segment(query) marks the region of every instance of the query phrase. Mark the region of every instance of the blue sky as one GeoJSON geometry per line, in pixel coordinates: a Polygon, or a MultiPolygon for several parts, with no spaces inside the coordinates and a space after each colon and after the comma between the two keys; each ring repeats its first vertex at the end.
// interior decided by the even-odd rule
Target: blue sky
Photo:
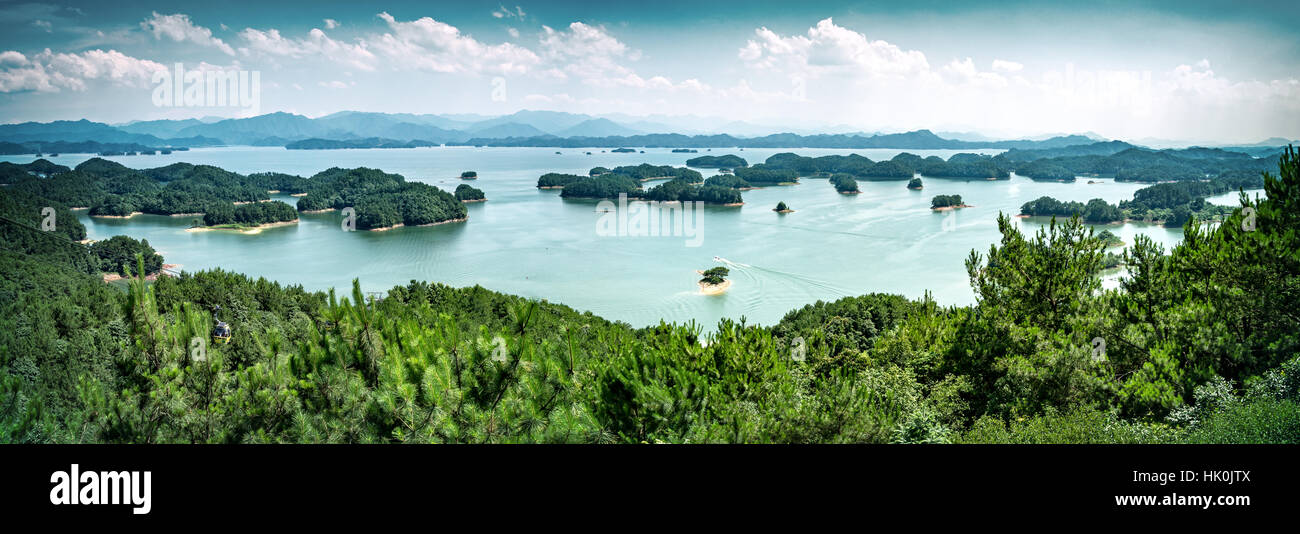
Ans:
{"type": "Polygon", "coordinates": [[[870,132],[924,128],[1006,135],[1093,131],[1109,137],[1252,141],[1272,136],[1300,137],[1300,7],[1293,3],[1239,5],[1227,2],[1095,2],[1079,5],[1032,2],[516,2],[123,2],[103,3],[7,2],[0,7],[0,122],[88,118],[101,121],[243,115],[281,110],[313,116],[349,109],[386,112],[502,114],[524,109],[640,115],[689,114],[795,127],[842,126],[870,132]],[[257,108],[154,106],[154,74],[179,62],[187,69],[257,71],[261,84],[257,108]]]}

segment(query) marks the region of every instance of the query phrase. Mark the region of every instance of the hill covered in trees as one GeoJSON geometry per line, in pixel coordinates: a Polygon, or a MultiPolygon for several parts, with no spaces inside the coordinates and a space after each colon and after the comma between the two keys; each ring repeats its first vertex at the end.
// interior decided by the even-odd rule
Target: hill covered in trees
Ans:
{"type": "Polygon", "coordinates": [[[467,219],[467,211],[463,203],[453,195],[428,184],[406,181],[403,176],[368,168],[342,169],[335,166],[309,178],[306,195],[298,199],[297,207],[299,211],[339,210],[350,207],[355,209],[357,230],[370,230],[393,227],[398,225],[411,226],[427,225],[467,219]]]}

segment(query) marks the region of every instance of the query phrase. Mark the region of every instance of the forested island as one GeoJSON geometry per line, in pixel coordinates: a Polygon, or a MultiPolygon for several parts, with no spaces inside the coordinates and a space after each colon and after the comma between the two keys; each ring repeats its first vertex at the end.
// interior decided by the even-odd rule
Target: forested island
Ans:
{"type": "Polygon", "coordinates": [[[256,203],[239,205],[213,204],[209,206],[203,216],[203,222],[207,227],[238,229],[243,229],[271,224],[295,222],[298,220],[298,212],[293,206],[279,201],[269,201],[256,203]]]}
{"type": "Polygon", "coordinates": [[[482,202],[488,200],[482,190],[470,186],[466,184],[461,184],[455,189],[454,194],[455,198],[465,203],[474,202],[482,202]]]}
{"type": "Polygon", "coordinates": [[[128,217],[138,214],[198,216],[206,227],[241,229],[296,222],[298,211],[319,211],[352,207],[356,209],[358,229],[369,230],[405,225],[424,225],[463,220],[467,213],[461,201],[452,195],[427,184],[406,182],[403,177],[373,169],[330,169],[308,178],[278,173],[256,173],[245,176],[213,166],[178,163],[162,167],[136,170],[102,158],[92,158],[72,169],[45,163],[33,163],[28,167],[0,166],[0,175],[11,181],[8,189],[53,199],[63,205],[90,209],[88,215],[96,217],[128,217]],[[282,202],[270,201],[270,191],[300,195],[296,209],[282,202]]]}
{"type": "Polygon", "coordinates": [[[941,210],[961,208],[970,206],[963,203],[962,197],[959,195],[937,195],[932,198],[932,209],[937,210],[941,210]]]}
{"type": "Polygon", "coordinates": [[[401,141],[392,139],[372,137],[363,139],[341,140],[314,138],[291,142],[284,145],[287,150],[326,150],[349,149],[391,149],[429,147],[440,146],[440,144],[429,141],[419,140],[401,141]]]}
{"type": "Polygon", "coordinates": [[[701,293],[707,295],[719,295],[724,293],[732,286],[732,281],[726,278],[729,274],[729,268],[719,266],[696,272],[702,276],[698,283],[701,293]]]}
{"type": "Polygon", "coordinates": [[[694,326],[669,323],[638,329],[556,304],[487,291],[416,281],[390,289],[383,300],[366,300],[359,283],[340,293],[315,292],[219,270],[132,281],[125,292],[103,282],[80,223],[39,231],[40,206],[54,206],[62,218],[67,206],[28,191],[0,188],[0,353],[0,442],[92,443],[1300,443],[1300,318],[1294,314],[1300,265],[1290,259],[1300,247],[1300,158],[1289,151],[1263,183],[1266,197],[1244,200],[1250,219],[1239,208],[1215,226],[1184,224],[1185,239],[1169,251],[1140,235],[1121,257],[1131,270],[1117,290],[1100,287],[1107,243],[1075,217],[1026,235],[1005,216],[997,220],[1001,239],[965,262],[976,304],[950,307],[888,294],[870,294],[796,308],[771,327],[725,319],[706,337],[694,326]],[[190,340],[209,337],[217,305],[234,332],[228,344],[211,344],[198,359],[190,340]],[[494,338],[508,347],[501,362],[494,338]]]}
{"type": "Polygon", "coordinates": [[[690,167],[703,168],[728,168],[733,169],[748,166],[748,162],[744,159],[735,155],[713,156],[709,155],[692,158],[686,161],[686,165],[690,167]]]}
{"type": "Polygon", "coordinates": [[[919,190],[923,189],[923,183],[921,178],[913,178],[907,183],[907,188],[913,190],[919,190]]]}
{"type": "Polygon", "coordinates": [[[548,173],[539,177],[537,184],[538,189],[562,189],[560,197],[572,199],[615,199],[624,194],[630,199],[666,202],[700,202],[733,206],[743,205],[741,190],[749,186],[735,187],[744,183],[715,180],[707,183],[699,172],[685,168],[642,164],[634,166],[622,166],[609,169],[602,167],[593,168],[587,176],[553,173],[548,173]],[[643,182],[663,179],[669,180],[647,190],[642,187],[643,182]]]}
{"type": "Polygon", "coordinates": [[[831,176],[829,180],[838,193],[845,194],[858,194],[862,192],[859,189],[858,183],[851,175],[844,173],[838,173],[831,176]]]}
{"type": "Polygon", "coordinates": [[[1075,202],[1064,202],[1045,196],[1023,204],[1019,213],[1024,216],[1048,216],[1067,217],[1079,215],[1088,223],[1108,223],[1135,220],[1151,222],[1162,222],[1168,226],[1180,227],[1190,218],[1195,217],[1203,221],[1221,219],[1232,213],[1235,208],[1228,206],[1218,206],[1207,202],[1206,198],[1238,190],[1263,188],[1262,175],[1239,171],[1223,171],[1214,179],[1206,181],[1182,181],[1156,184],[1137,190],[1132,200],[1122,201],[1117,205],[1110,204],[1101,199],[1092,199],[1086,204],[1075,202]]]}
{"type": "Polygon", "coordinates": [[[405,226],[422,226],[467,220],[467,211],[463,203],[451,194],[431,185],[415,182],[407,182],[403,176],[368,168],[343,169],[335,167],[321,172],[308,179],[307,195],[298,199],[297,208],[303,212],[316,212],[353,207],[356,213],[356,229],[361,230],[379,230],[405,226]]]}
{"type": "MultiPolygon", "coordinates": [[[[135,170],[105,159],[91,158],[73,169],[44,167],[46,174],[21,177],[10,185],[13,190],[24,191],[54,199],[65,205],[89,209],[90,216],[111,217],[125,217],[141,213],[161,215],[201,215],[214,210],[232,211],[236,204],[269,201],[268,191],[274,186],[293,190],[301,179],[291,180],[284,175],[268,173],[245,176],[211,166],[179,163],[153,169],[135,170]]],[[[262,212],[254,208],[244,209],[245,214],[262,212]]],[[[271,222],[286,220],[278,216],[271,222]]]]}

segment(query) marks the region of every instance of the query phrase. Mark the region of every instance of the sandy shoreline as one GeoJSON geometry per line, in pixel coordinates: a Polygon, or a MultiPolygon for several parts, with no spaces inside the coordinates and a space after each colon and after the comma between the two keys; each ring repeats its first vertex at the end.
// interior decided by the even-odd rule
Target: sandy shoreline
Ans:
{"type": "MultiPolygon", "coordinates": [[[[156,281],[159,276],[171,276],[164,271],[171,270],[176,271],[183,265],[179,264],[163,264],[159,272],[152,274],[146,275],[145,279],[151,281],[156,281]]],[[[102,278],[105,283],[126,279],[128,277],[124,277],[117,273],[103,273],[102,278]]]]}
{"type": "Polygon", "coordinates": [[[90,217],[107,218],[125,219],[133,217],[137,215],[142,215],[144,212],[133,212],[128,215],[89,215],[90,217]]]}
{"type": "MultiPolygon", "coordinates": [[[[452,223],[464,222],[468,221],[468,217],[453,219],[432,223],[417,225],[412,226],[414,227],[426,227],[452,223]]],[[[386,231],[401,227],[405,227],[406,225],[400,222],[399,224],[391,226],[370,229],[366,231],[372,231],[379,232],[386,231]]]]}
{"type": "Polygon", "coordinates": [[[934,207],[930,208],[934,211],[943,211],[954,210],[960,208],[967,208],[975,206],[964,204],[952,206],[934,207]]]}
{"type": "Polygon", "coordinates": [[[790,213],[794,213],[796,211],[791,209],[779,210],[774,208],[772,211],[782,214],[790,213]]]}
{"type": "Polygon", "coordinates": [[[482,199],[472,199],[462,200],[463,204],[464,203],[486,202],[488,199],[484,198],[482,199]]]}
{"type": "Polygon", "coordinates": [[[701,295],[719,295],[725,293],[732,285],[732,280],[724,280],[722,283],[714,285],[703,282],[696,283],[699,286],[701,295]]]}
{"type": "Polygon", "coordinates": [[[189,228],[184,231],[191,233],[209,231],[226,231],[238,233],[246,235],[253,235],[261,233],[264,229],[294,225],[300,221],[295,219],[291,221],[285,221],[270,223],[264,223],[254,227],[244,228],[197,227],[189,228]]]}
{"type": "Polygon", "coordinates": [[[301,213],[305,213],[314,214],[331,212],[338,210],[335,208],[324,208],[326,209],[314,210],[302,210],[301,213]]]}

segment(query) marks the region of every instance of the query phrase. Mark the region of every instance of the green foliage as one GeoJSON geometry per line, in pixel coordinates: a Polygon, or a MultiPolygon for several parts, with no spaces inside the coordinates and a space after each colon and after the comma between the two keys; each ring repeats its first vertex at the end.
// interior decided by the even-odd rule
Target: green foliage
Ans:
{"type": "Polygon", "coordinates": [[[714,267],[703,271],[700,282],[712,285],[722,284],[725,280],[725,277],[729,275],[729,269],[725,267],[714,267]]]}
{"type": "Polygon", "coordinates": [[[214,204],[208,208],[203,218],[204,224],[209,226],[226,225],[256,226],[261,224],[294,221],[298,219],[298,214],[295,208],[283,202],[274,201],[238,205],[214,204]]]}
{"type": "Polygon", "coordinates": [[[713,186],[741,190],[753,187],[751,184],[742,178],[733,175],[723,174],[719,174],[711,177],[705,180],[704,184],[706,187],[713,186]]]}
{"type": "Polygon", "coordinates": [[[932,208],[951,207],[964,206],[963,201],[960,195],[937,195],[932,198],[932,208]]]}
{"type": "Polygon", "coordinates": [[[400,224],[408,226],[425,225],[467,218],[467,211],[463,203],[451,194],[424,183],[408,182],[401,175],[386,173],[377,169],[362,168],[350,169],[332,168],[311,177],[308,195],[298,199],[298,211],[311,211],[352,207],[356,210],[357,229],[366,230],[390,227],[400,224]]]}
{"type": "Polygon", "coordinates": [[[850,175],[841,173],[833,175],[830,177],[829,181],[835,188],[838,193],[858,193],[860,192],[857,181],[850,175]]]}
{"type": "Polygon", "coordinates": [[[461,184],[457,186],[454,194],[457,199],[463,201],[467,201],[486,200],[486,196],[482,190],[470,186],[466,184],[461,184]]]}
{"type": "Polygon", "coordinates": [[[744,159],[738,156],[729,154],[722,156],[702,156],[689,159],[685,162],[687,166],[699,168],[730,168],[734,169],[748,166],[748,162],[744,159]]]}
{"type": "MultiPolygon", "coordinates": [[[[578,175],[554,173],[548,173],[539,177],[537,188],[561,188],[585,178],[578,175]]],[[[597,169],[604,169],[602,168],[592,169],[592,177],[602,173],[596,173],[597,169]]]]}
{"type": "Polygon", "coordinates": [[[155,274],[162,268],[163,258],[149,245],[148,240],[139,241],[128,236],[118,235],[106,240],[97,241],[89,247],[90,253],[98,260],[100,271],[117,273],[125,277],[134,269],[137,256],[143,257],[144,274],[155,274]]]}
{"type": "MultiPolygon", "coordinates": [[[[1295,443],[1300,435],[1300,281],[1300,158],[1289,149],[1263,182],[1267,198],[1247,199],[1218,226],[1187,223],[1183,242],[1168,252],[1140,236],[1122,257],[1129,270],[1120,290],[1102,291],[1098,274],[1108,239],[1074,216],[1025,236],[1005,214],[997,219],[1002,239],[984,254],[972,252],[966,265],[976,304],[942,308],[929,299],[873,294],[804,306],[769,328],[724,319],[707,337],[693,324],[635,329],[561,306],[488,291],[417,282],[392,288],[383,299],[366,299],[355,281],[349,296],[313,292],[218,270],[133,282],[124,294],[90,275],[101,257],[136,256],[132,273],[149,272],[147,244],[117,237],[94,249],[69,240],[76,227],[38,234],[40,207],[54,203],[29,191],[0,190],[7,239],[0,243],[0,442],[294,443],[726,443],[1295,443]],[[211,344],[214,308],[235,332],[230,344],[211,344]]],[[[312,188],[326,202],[375,202],[364,211],[397,220],[437,218],[419,209],[435,189],[371,170],[337,171],[312,188]]],[[[145,178],[168,183],[192,179],[195,169],[176,165],[145,178]]],[[[126,178],[135,172],[97,161],[81,171],[126,178]]],[[[897,158],[897,165],[926,165],[916,156],[897,158]]],[[[704,272],[705,278],[729,275],[721,266],[704,272]]],[[[612,172],[608,179],[635,185],[629,176],[612,172]]]]}

